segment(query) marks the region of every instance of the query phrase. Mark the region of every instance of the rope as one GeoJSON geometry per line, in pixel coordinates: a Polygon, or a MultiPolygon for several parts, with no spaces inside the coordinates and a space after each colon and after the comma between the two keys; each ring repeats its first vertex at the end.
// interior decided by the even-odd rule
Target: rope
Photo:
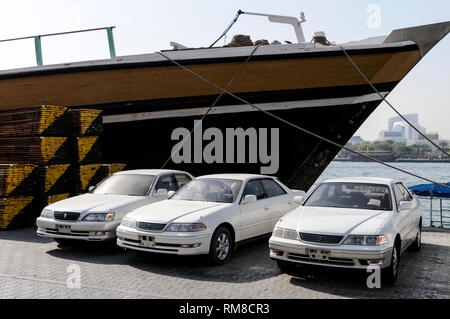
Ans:
{"type": "Polygon", "coordinates": [[[212,43],[209,47],[210,48],[214,46],[222,37],[224,37],[231,28],[237,21],[237,20],[241,14],[245,13],[239,9],[236,15],[233,19],[229,26],[228,26],[218,39],[212,43]]]}
{"type": "MultiPolygon", "coordinates": [[[[211,106],[205,112],[200,120],[189,133],[189,138],[185,139],[180,143],[179,142],[179,147],[173,152],[171,152],[171,154],[167,160],[164,163],[161,168],[162,169],[165,167],[172,158],[172,153],[177,153],[180,149],[191,136],[192,134],[198,126],[202,123],[204,119],[225,93],[226,91],[241,72],[259,47],[261,46],[259,45],[254,48],[250,54],[243,63],[242,63],[240,67],[233,76],[226,86],[224,90],[222,90],[211,106]]],[[[162,56],[169,60],[172,60],[164,54],[160,52],[156,52],[158,53],[162,56]]]]}
{"type": "Polygon", "coordinates": [[[446,188],[450,189],[450,186],[440,183],[405,170],[392,165],[388,164],[370,156],[361,153],[350,149],[333,141],[319,135],[301,127],[286,120],[263,109],[255,105],[232,93],[205,78],[197,73],[182,65],[176,61],[170,58],[159,52],[160,54],[173,63],[198,78],[225,93],[250,106],[278,120],[303,132],[335,146],[341,148],[370,160],[399,171],[409,175],[446,188]]]}
{"type": "Polygon", "coordinates": [[[378,90],[371,82],[361,70],[358,66],[342,46],[338,45],[342,50],[350,62],[353,66],[378,95],[383,99],[383,101],[387,103],[391,108],[393,110],[410,126],[416,131],[424,138],[438,149],[443,153],[449,157],[450,157],[450,154],[447,152],[442,148],[436,144],[424,134],[410,122],[390,103],[387,100],[378,90]]]}

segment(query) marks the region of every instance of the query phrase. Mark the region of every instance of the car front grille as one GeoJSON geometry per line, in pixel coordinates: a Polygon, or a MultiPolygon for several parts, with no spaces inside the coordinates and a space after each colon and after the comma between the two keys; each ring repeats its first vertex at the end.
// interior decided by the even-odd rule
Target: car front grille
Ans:
{"type": "Polygon", "coordinates": [[[57,220],[64,220],[75,221],[79,219],[80,213],[78,212],[65,212],[55,211],[54,214],[54,218],[57,220]]]}
{"type": "Polygon", "coordinates": [[[313,233],[306,233],[300,232],[299,234],[302,241],[315,243],[328,244],[339,244],[344,236],[336,235],[317,234],[313,233]]]}
{"type": "Polygon", "coordinates": [[[138,222],[137,224],[137,228],[146,231],[161,231],[165,228],[166,224],[155,223],[143,222],[138,222]]]}

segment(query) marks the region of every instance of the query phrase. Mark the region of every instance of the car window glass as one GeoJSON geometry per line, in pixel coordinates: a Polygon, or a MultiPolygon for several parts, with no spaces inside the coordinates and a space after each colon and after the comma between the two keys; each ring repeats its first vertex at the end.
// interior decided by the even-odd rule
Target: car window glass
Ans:
{"type": "Polygon", "coordinates": [[[286,194],[286,193],[281,186],[278,185],[275,181],[268,179],[262,179],[261,182],[267,195],[267,197],[271,197],[278,196],[286,194]]]}
{"type": "Polygon", "coordinates": [[[244,190],[243,197],[241,198],[245,198],[246,195],[255,195],[258,200],[261,199],[265,198],[266,196],[265,192],[260,180],[253,180],[248,182],[244,190]]]}
{"type": "Polygon", "coordinates": [[[397,183],[396,185],[395,183],[394,187],[394,191],[396,199],[397,206],[401,201],[405,200],[404,199],[404,194],[402,190],[397,183]]]}
{"type": "Polygon", "coordinates": [[[168,191],[175,191],[177,190],[177,186],[174,179],[172,174],[171,174],[159,178],[155,188],[156,190],[161,189],[165,189],[168,191]]]}
{"type": "Polygon", "coordinates": [[[113,175],[103,181],[96,187],[92,193],[97,194],[129,195],[132,196],[146,196],[151,186],[155,176],[150,175],[136,174],[116,174],[118,175],[113,175]]]}
{"type": "Polygon", "coordinates": [[[406,201],[411,201],[413,199],[410,193],[403,184],[399,184],[400,187],[403,192],[404,195],[403,200],[406,201]]]}
{"type": "Polygon", "coordinates": [[[241,188],[242,182],[237,180],[221,179],[212,179],[204,178],[191,181],[184,187],[179,190],[175,195],[171,197],[171,200],[179,200],[202,201],[216,202],[229,203],[233,203],[236,199],[241,188]]]}
{"type": "Polygon", "coordinates": [[[180,188],[191,181],[190,177],[188,175],[184,174],[175,174],[175,178],[177,182],[178,186],[178,188],[180,188]]]}
{"type": "Polygon", "coordinates": [[[317,187],[304,203],[304,206],[324,207],[347,208],[354,208],[376,210],[392,210],[390,191],[387,185],[363,183],[345,182],[330,182],[326,183],[323,183],[317,187]]]}

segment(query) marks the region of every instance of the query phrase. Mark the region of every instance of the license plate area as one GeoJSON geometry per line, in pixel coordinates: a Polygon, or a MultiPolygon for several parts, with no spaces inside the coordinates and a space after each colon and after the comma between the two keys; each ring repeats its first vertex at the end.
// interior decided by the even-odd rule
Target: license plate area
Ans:
{"type": "Polygon", "coordinates": [[[308,256],[312,259],[319,260],[328,260],[331,252],[329,250],[317,249],[306,249],[306,252],[308,256]]]}
{"type": "Polygon", "coordinates": [[[139,238],[141,246],[148,247],[154,247],[155,245],[155,237],[151,236],[139,236],[139,238]]]}
{"type": "Polygon", "coordinates": [[[58,225],[57,228],[59,233],[68,234],[72,233],[71,232],[71,226],[69,225],[58,225]]]}

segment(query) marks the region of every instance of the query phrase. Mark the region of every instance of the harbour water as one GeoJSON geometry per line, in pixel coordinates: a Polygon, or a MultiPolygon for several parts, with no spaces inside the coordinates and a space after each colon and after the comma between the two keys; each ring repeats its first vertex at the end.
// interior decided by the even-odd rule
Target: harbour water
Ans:
{"type": "MultiPolygon", "coordinates": [[[[428,184],[428,182],[422,180],[387,167],[377,163],[367,162],[338,162],[332,161],[316,182],[314,186],[318,183],[328,178],[349,177],[363,176],[384,177],[393,178],[402,181],[408,187],[420,184],[428,184]]],[[[392,165],[414,173],[437,182],[446,183],[450,182],[450,163],[389,163],[392,165]]],[[[429,198],[420,198],[423,209],[423,226],[430,227],[430,202],[429,198]]],[[[441,226],[440,219],[440,204],[439,199],[433,199],[432,210],[433,226],[437,227],[441,226]]],[[[443,216],[447,216],[443,220],[444,227],[450,228],[450,199],[442,199],[443,210],[444,208],[443,216]]]]}

